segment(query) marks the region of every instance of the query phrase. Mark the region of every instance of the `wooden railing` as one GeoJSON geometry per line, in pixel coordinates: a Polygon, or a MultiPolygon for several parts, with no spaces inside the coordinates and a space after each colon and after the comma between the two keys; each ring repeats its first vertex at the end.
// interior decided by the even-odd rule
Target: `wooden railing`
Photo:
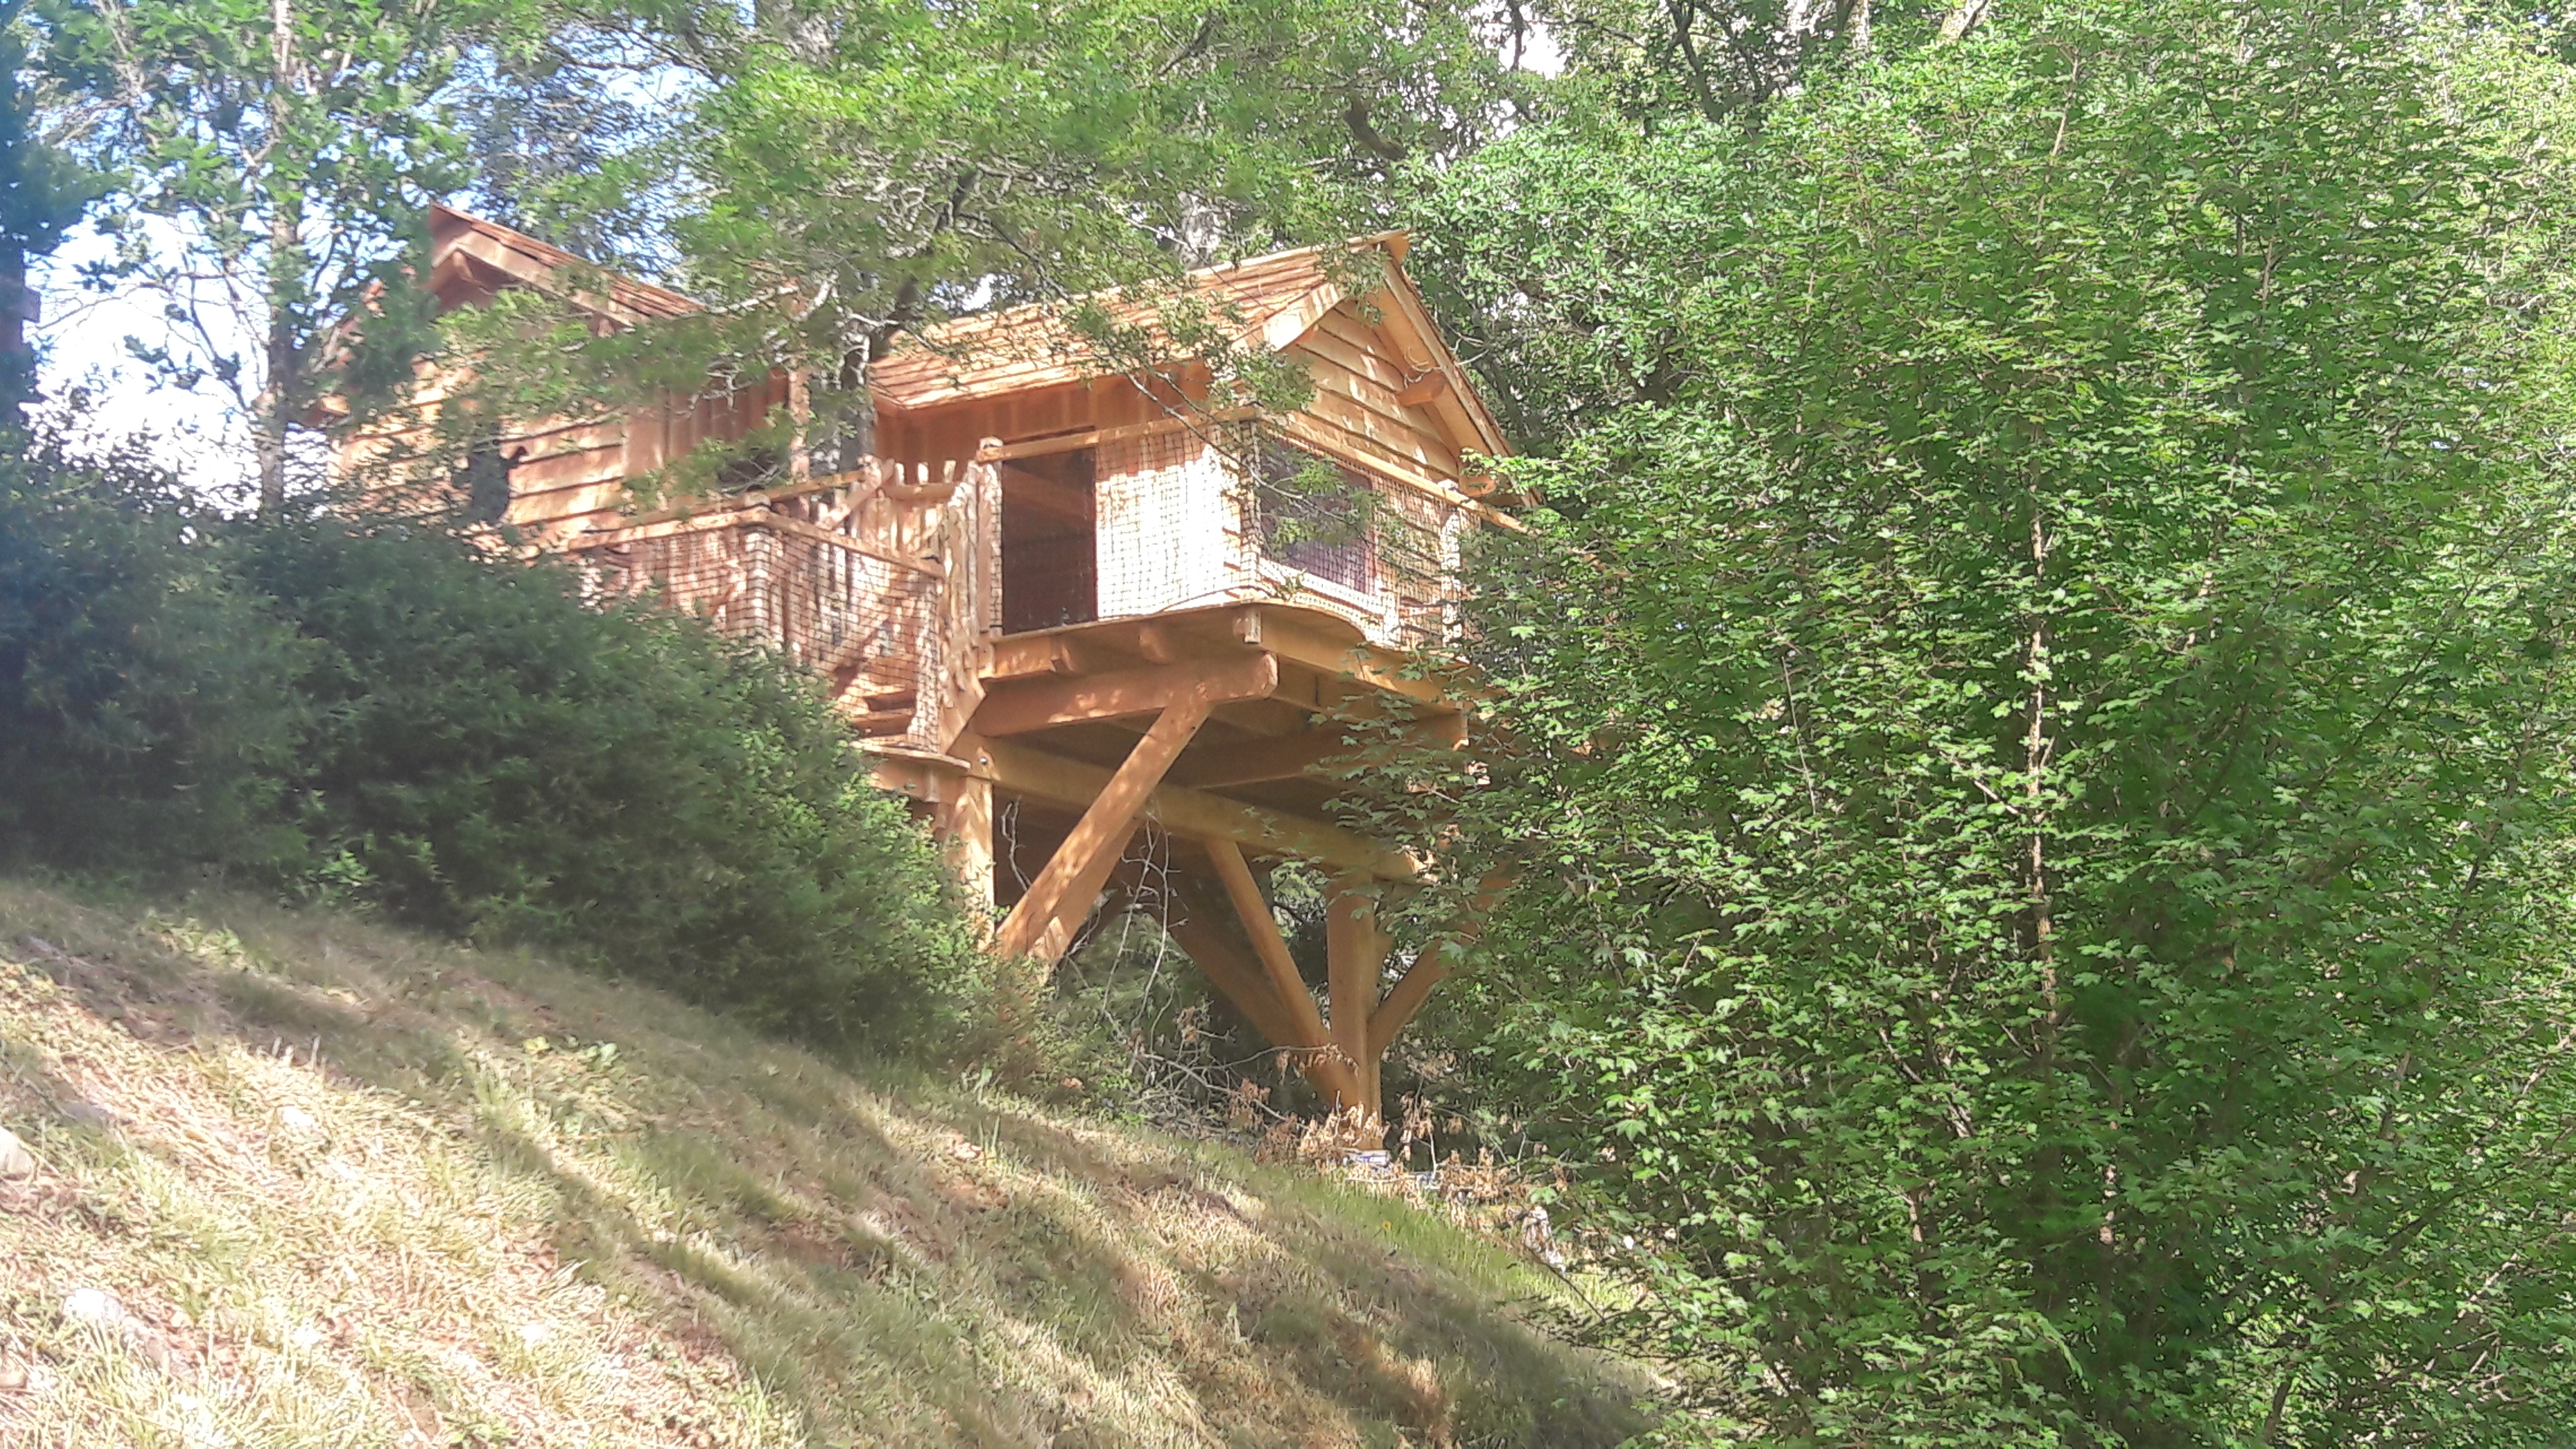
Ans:
{"type": "Polygon", "coordinates": [[[725,630],[761,639],[831,681],[840,707],[863,733],[939,753],[951,746],[981,697],[982,653],[1000,625],[999,471],[989,462],[904,463],[874,458],[851,472],[630,519],[619,528],[591,531],[566,542],[612,593],[655,591],[671,606],[705,614],[725,630]]]}

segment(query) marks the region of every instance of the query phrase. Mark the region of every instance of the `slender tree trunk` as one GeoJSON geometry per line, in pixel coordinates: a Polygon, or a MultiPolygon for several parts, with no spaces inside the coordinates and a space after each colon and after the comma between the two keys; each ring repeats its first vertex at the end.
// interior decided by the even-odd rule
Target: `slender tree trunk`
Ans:
{"type": "Polygon", "coordinates": [[[287,442],[292,421],[295,376],[300,360],[285,273],[298,239],[300,209],[281,196],[275,201],[270,230],[270,247],[272,259],[266,336],[264,349],[265,385],[257,400],[254,426],[260,473],[261,508],[263,515],[274,514],[284,501],[287,442]]]}
{"type": "MultiPolygon", "coordinates": [[[[17,425],[22,408],[33,393],[34,367],[25,327],[34,319],[33,298],[25,283],[29,234],[39,229],[32,212],[37,206],[26,176],[27,99],[16,79],[24,59],[23,49],[7,36],[0,36],[0,83],[9,89],[0,99],[0,429],[17,425]]],[[[12,21],[19,6],[0,3],[0,26],[12,21]]]]}
{"type": "MultiPolygon", "coordinates": [[[[252,426],[259,473],[259,515],[270,520],[280,516],[284,507],[287,441],[296,394],[295,377],[299,362],[292,303],[294,269],[300,248],[301,196],[294,184],[281,178],[272,154],[268,185],[269,225],[266,286],[267,314],[264,385],[254,402],[252,426]]],[[[271,0],[274,87],[269,120],[272,151],[283,120],[275,113],[292,96],[296,70],[290,0],[271,0]]]]}

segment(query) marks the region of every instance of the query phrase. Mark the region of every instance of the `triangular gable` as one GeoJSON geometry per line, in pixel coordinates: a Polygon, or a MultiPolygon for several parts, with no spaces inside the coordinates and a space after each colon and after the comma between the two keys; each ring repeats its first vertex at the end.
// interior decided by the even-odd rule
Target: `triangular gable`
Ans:
{"type": "MultiPolygon", "coordinates": [[[[1455,451],[1505,456],[1510,450],[1502,431],[1431,318],[1402,263],[1410,242],[1405,233],[1391,231],[1340,245],[1377,254],[1381,284],[1355,299],[1324,265],[1331,247],[1311,246],[1194,271],[1187,277],[1194,294],[1237,313],[1241,320],[1235,341],[1273,351],[1290,351],[1343,303],[1363,300],[1380,313],[1377,323],[1406,369],[1408,384],[1423,383],[1421,400],[1455,451]]],[[[912,411],[1084,381],[1115,371],[1064,320],[1064,304],[1029,304],[943,323],[870,368],[870,379],[881,405],[912,411]]],[[[1103,294],[1113,324],[1160,337],[1155,298],[1120,307],[1115,292],[1103,294]]]]}
{"type": "Polygon", "coordinates": [[[1386,286],[1369,300],[1380,302],[1380,330],[1394,342],[1416,373],[1416,387],[1406,400],[1417,394],[1446,426],[1460,452],[1476,452],[1491,456],[1508,456],[1512,449],[1466,369],[1449,346],[1397,255],[1386,262],[1386,286]]]}
{"type": "MultiPolygon", "coordinates": [[[[452,302],[473,294],[517,286],[551,292],[563,290],[562,272],[588,266],[581,258],[511,228],[438,203],[429,212],[432,244],[431,291],[452,302]]],[[[701,305],[681,294],[593,268],[591,274],[607,283],[607,295],[575,294],[571,301],[623,327],[702,311],[701,305]]]]}
{"type": "MultiPolygon", "coordinates": [[[[1115,370],[1065,319],[1074,303],[1033,303],[960,318],[926,329],[920,339],[908,339],[871,368],[870,380],[881,402],[898,409],[912,410],[1081,381],[1115,370]]],[[[1341,299],[1341,291],[1326,272],[1323,247],[1305,247],[1190,272],[1186,278],[1188,294],[1240,319],[1234,341],[1279,348],[1341,299]]],[[[1166,295],[1142,290],[1130,295],[1114,289],[1081,300],[1102,303],[1113,327],[1139,329],[1158,342],[1167,342],[1158,311],[1166,295]]],[[[1403,245],[1400,233],[1356,239],[1347,244],[1353,251],[1403,245]]]]}

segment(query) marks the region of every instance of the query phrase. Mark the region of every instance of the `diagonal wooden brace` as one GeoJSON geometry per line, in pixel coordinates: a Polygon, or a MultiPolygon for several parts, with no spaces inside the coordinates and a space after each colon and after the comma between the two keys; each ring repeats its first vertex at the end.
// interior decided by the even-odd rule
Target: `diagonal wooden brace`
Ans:
{"type": "Polygon", "coordinates": [[[1179,882],[1175,892],[1185,909],[1166,924],[1176,941],[1273,1046],[1281,1049],[1323,1100],[1336,1106],[1358,1101],[1358,1075],[1326,1040],[1310,996],[1300,984],[1292,999],[1304,1002],[1303,1016],[1292,1009],[1266,975],[1265,968],[1220,924],[1228,912],[1226,900],[1206,890],[1203,882],[1179,882]]]}
{"type": "Polygon", "coordinates": [[[1046,965],[1058,960],[1090,911],[1133,832],[1136,818],[1162,777],[1208,716],[1212,701],[1203,693],[1194,693],[1167,706],[1104,787],[997,932],[994,947],[1005,958],[1026,956],[1046,965]]]}

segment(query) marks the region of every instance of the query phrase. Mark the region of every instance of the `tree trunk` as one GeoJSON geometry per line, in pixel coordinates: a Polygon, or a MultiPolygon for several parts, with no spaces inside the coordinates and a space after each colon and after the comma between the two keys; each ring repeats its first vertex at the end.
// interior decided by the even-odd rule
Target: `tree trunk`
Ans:
{"type": "MultiPolygon", "coordinates": [[[[264,385],[256,398],[251,422],[259,472],[259,517],[273,519],[281,515],[284,503],[287,441],[296,397],[296,373],[299,363],[291,300],[300,236],[300,191],[280,177],[273,154],[268,179],[269,227],[266,286],[267,314],[264,385]]],[[[290,0],[271,0],[272,48],[275,85],[271,107],[272,149],[281,120],[274,111],[292,91],[296,71],[290,0]]]]}

